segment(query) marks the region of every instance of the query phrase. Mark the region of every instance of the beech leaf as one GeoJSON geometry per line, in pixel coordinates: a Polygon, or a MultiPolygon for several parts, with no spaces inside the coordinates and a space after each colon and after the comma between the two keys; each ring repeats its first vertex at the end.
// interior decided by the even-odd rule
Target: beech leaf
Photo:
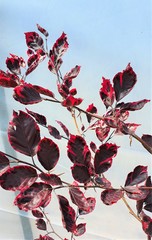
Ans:
{"type": "Polygon", "coordinates": [[[140,165],[136,167],[135,168],[133,171],[134,172],[130,172],[127,177],[125,184],[125,186],[131,186],[136,185],[146,180],[148,176],[147,170],[147,166],[142,166],[140,165]]]}
{"type": "Polygon", "coordinates": [[[9,160],[2,151],[1,153],[0,151],[0,176],[7,171],[10,167],[9,160]]]}
{"type": "Polygon", "coordinates": [[[37,122],[42,125],[46,126],[47,123],[46,118],[45,116],[38,114],[40,113],[36,113],[32,111],[31,111],[26,108],[27,113],[34,117],[37,122]]]}
{"type": "Polygon", "coordinates": [[[102,200],[104,204],[109,205],[111,205],[115,203],[123,197],[123,192],[122,190],[108,189],[106,190],[104,190],[101,194],[101,200],[102,200]]]}
{"type": "Polygon", "coordinates": [[[37,146],[40,140],[40,131],[38,126],[32,117],[26,113],[22,111],[19,112],[19,115],[17,112],[13,111],[13,117],[11,121],[9,123],[8,131],[8,135],[9,141],[12,147],[17,151],[24,154],[29,156],[33,156],[35,155],[37,150],[37,146]]]}
{"type": "Polygon", "coordinates": [[[85,183],[89,182],[91,175],[90,177],[90,173],[88,169],[85,165],[76,163],[71,167],[72,173],[72,175],[75,180],[81,183],[85,183]]]}
{"type": "Polygon", "coordinates": [[[76,229],[74,233],[75,236],[79,236],[83,235],[86,231],[86,223],[81,223],[77,225],[76,228],[76,229]]]}
{"type": "Polygon", "coordinates": [[[18,78],[15,74],[5,73],[4,71],[0,70],[0,86],[9,88],[14,87],[15,87],[18,85],[17,81],[18,83],[18,78]]]}
{"type": "Polygon", "coordinates": [[[36,220],[36,225],[38,229],[42,230],[46,230],[47,229],[46,224],[46,222],[41,218],[40,218],[36,220]]]}

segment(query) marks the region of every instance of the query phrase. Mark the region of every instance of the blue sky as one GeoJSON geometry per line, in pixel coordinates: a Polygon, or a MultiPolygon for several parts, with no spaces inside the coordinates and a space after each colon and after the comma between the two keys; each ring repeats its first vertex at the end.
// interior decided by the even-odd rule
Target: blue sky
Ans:
{"type": "MultiPolygon", "coordinates": [[[[82,105],[84,109],[92,102],[97,106],[100,114],[103,114],[105,110],[99,96],[99,91],[102,76],[112,79],[116,73],[125,69],[129,61],[137,75],[138,81],[132,92],[123,100],[128,101],[137,101],[145,98],[151,100],[152,88],[151,84],[152,74],[151,44],[152,30],[151,21],[152,9],[151,0],[67,0],[27,0],[23,1],[19,0],[0,0],[0,69],[6,71],[5,61],[10,52],[27,59],[26,52],[27,48],[25,43],[24,32],[33,31],[37,31],[36,26],[37,23],[49,31],[49,37],[48,44],[50,48],[63,31],[68,35],[69,48],[63,57],[64,62],[61,68],[63,75],[76,65],[81,65],[81,72],[73,84],[78,90],[78,97],[85,98],[82,105]]],[[[29,75],[27,82],[41,85],[48,88],[56,93],[55,78],[47,69],[47,60],[39,68],[29,75]]],[[[30,106],[29,109],[39,111],[41,106],[41,114],[47,115],[50,124],[54,125],[54,120],[60,120],[65,121],[69,128],[73,129],[71,119],[64,117],[64,112],[56,110],[56,106],[50,106],[47,102],[44,107],[41,102],[40,105],[30,106]]],[[[151,105],[148,103],[143,110],[132,114],[131,121],[142,124],[138,132],[140,136],[144,133],[152,132],[151,123],[152,116],[151,105]]],[[[8,109],[9,114],[12,115],[12,109],[18,110],[25,107],[14,101],[11,98],[12,90],[8,89],[5,92],[5,99],[8,109]]],[[[113,234],[117,234],[117,239],[122,239],[123,234],[126,230],[125,221],[123,226],[122,222],[122,231],[120,232],[120,226],[111,226],[113,229],[113,234]]],[[[130,147],[129,146],[129,141],[127,137],[122,137],[117,139],[118,143],[123,145],[124,149],[128,149],[127,158],[129,158],[130,147]]],[[[138,239],[144,239],[142,234],[135,225],[127,239],[134,240],[129,236],[138,236],[138,239]]],[[[132,150],[137,150],[143,154],[143,149],[139,143],[133,142],[132,150]]],[[[128,165],[125,161],[125,167],[120,174],[120,177],[128,172],[128,165]]],[[[114,177],[117,177],[117,167],[114,165],[114,177]]],[[[2,114],[3,103],[1,101],[0,108],[2,114]]],[[[99,229],[95,226],[95,232],[100,233],[99,229]]],[[[138,159],[142,164],[141,154],[138,159]]],[[[121,153],[123,160],[125,152],[121,153]]],[[[135,152],[133,152],[134,160],[136,157],[135,152]]],[[[132,222],[127,219],[131,227],[132,222]]],[[[143,158],[150,159],[147,155],[143,158]]],[[[113,220],[109,214],[109,219],[113,220]]],[[[104,214],[108,213],[105,210],[104,214]]],[[[0,93],[2,97],[1,89],[0,93]]]]}

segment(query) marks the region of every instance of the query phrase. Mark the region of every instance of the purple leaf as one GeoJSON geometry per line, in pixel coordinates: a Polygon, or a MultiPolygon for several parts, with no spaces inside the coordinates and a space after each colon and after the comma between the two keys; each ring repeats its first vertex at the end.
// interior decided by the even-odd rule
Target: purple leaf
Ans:
{"type": "Polygon", "coordinates": [[[63,226],[68,230],[66,231],[70,232],[74,233],[76,229],[76,223],[75,225],[76,218],[76,214],[74,209],[70,206],[68,201],[64,196],[58,195],[59,204],[62,215],[62,218],[63,226]]]}
{"type": "Polygon", "coordinates": [[[9,88],[12,87],[16,87],[18,84],[18,80],[19,80],[17,76],[14,74],[10,74],[9,72],[5,73],[4,71],[0,70],[0,86],[9,88]]]}
{"type": "Polygon", "coordinates": [[[136,185],[146,180],[148,176],[147,169],[147,167],[145,166],[140,166],[140,165],[136,167],[135,168],[133,171],[134,172],[130,172],[127,177],[125,184],[125,186],[131,186],[136,185]]]}
{"type": "Polygon", "coordinates": [[[144,99],[136,102],[129,102],[121,105],[121,109],[123,110],[134,111],[142,109],[147,102],[150,102],[150,100],[144,99]]]}
{"type": "Polygon", "coordinates": [[[69,131],[65,125],[60,121],[56,121],[61,127],[66,135],[68,138],[69,136],[69,131]]]}
{"type": "Polygon", "coordinates": [[[46,230],[47,229],[46,224],[46,222],[42,219],[41,218],[36,220],[36,225],[38,229],[42,230],[46,230]]]}
{"type": "Polygon", "coordinates": [[[111,167],[112,163],[113,157],[115,157],[117,153],[118,146],[117,146],[114,144],[108,143],[104,143],[106,144],[102,144],[96,152],[95,155],[94,162],[95,172],[98,174],[102,173],[106,171],[111,167]]]}
{"type": "Polygon", "coordinates": [[[44,236],[40,235],[39,234],[39,238],[33,240],[56,240],[51,237],[47,235],[44,236]]]}
{"type": "Polygon", "coordinates": [[[50,185],[40,182],[36,182],[29,187],[29,188],[24,191],[23,191],[17,195],[14,201],[14,204],[18,206],[19,209],[24,211],[33,210],[39,207],[46,207],[50,202],[51,198],[51,194],[52,188],[50,185]]]}
{"type": "Polygon", "coordinates": [[[20,68],[21,66],[25,67],[25,62],[22,57],[19,57],[13,54],[9,54],[11,55],[11,57],[6,59],[6,63],[7,67],[13,74],[17,75],[21,74],[21,70],[20,68]]]}
{"type": "Polygon", "coordinates": [[[111,107],[113,103],[115,98],[115,93],[111,83],[110,84],[110,80],[109,79],[105,79],[103,76],[102,81],[102,88],[100,90],[100,96],[103,102],[107,109],[110,105],[111,107]]]}
{"type": "Polygon", "coordinates": [[[16,167],[9,168],[4,174],[0,176],[0,181],[1,187],[5,189],[6,190],[13,190],[11,191],[21,190],[23,191],[33,184],[36,180],[38,176],[36,171],[34,168],[27,166],[14,166],[16,167]]]}
{"type": "Polygon", "coordinates": [[[129,189],[127,188],[129,187],[124,188],[125,192],[126,190],[126,195],[131,199],[139,201],[140,200],[142,200],[146,198],[149,192],[149,190],[145,189],[139,189],[138,187],[131,189],[133,190],[129,189]]]}
{"type": "Polygon", "coordinates": [[[23,85],[20,85],[14,88],[14,92],[13,96],[15,100],[20,102],[21,103],[26,105],[29,104],[34,104],[38,103],[42,101],[40,94],[35,90],[31,84],[24,83],[23,85]]]}
{"type": "Polygon", "coordinates": [[[12,147],[17,151],[24,154],[29,156],[33,156],[35,155],[37,150],[37,146],[40,140],[40,131],[38,126],[32,117],[26,113],[22,111],[19,112],[19,115],[17,112],[13,111],[13,117],[11,121],[9,123],[8,131],[8,135],[9,141],[12,147]]]}
{"type": "Polygon", "coordinates": [[[77,163],[76,163],[71,167],[72,173],[72,175],[75,180],[81,183],[86,183],[90,181],[90,173],[88,169],[85,165],[77,163]]]}
{"type": "Polygon", "coordinates": [[[113,79],[114,87],[115,92],[116,100],[119,101],[123,98],[131,91],[135,84],[137,80],[136,78],[136,74],[135,73],[129,63],[128,65],[124,71],[122,72],[117,73],[114,77],[113,79]]]}
{"type": "Polygon", "coordinates": [[[115,203],[123,197],[123,192],[122,190],[110,189],[106,189],[108,190],[104,190],[101,194],[101,200],[102,200],[104,204],[109,205],[111,205],[115,203]]]}
{"type": "Polygon", "coordinates": [[[33,85],[33,88],[38,92],[41,94],[48,96],[52,98],[54,98],[54,93],[51,91],[47,89],[37,85],[33,85]]]}
{"type": "Polygon", "coordinates": [[[40,113],[36,113],[32,111],[31,111],[26,108],[27,113],[34,117],[37,122],[42,125],[46,126],[47,123],[46,120],[45,116],[38,114],[40,113]]]}
{"type": "Polygon", "coordinates": [[[102,142],[103,142],[108,135],[110,131],[110,127],[97,127],[95,131],[96,133],[97,138],[102,142]]]}
{"type": "Polygon", "coordinates": [[[43,50],[43,40],[39,35],[38,33],[34,32],[27,32],[25,33],[26,43],[28,47],[33,49],[36,50],[40,49],[42,48],[43,50]]]}
{"type": "Polygon", "coordinates": [[[39,173],[39,176],[41,179],[42,180],[46,183],[47,183],[53,186],[60,185],[62,185],[62,181],[61,181],[60,177],[54,174],[41,173],[40,175],[39,173]]]}
{"type": "Polygon", "coordinates": [[[71,95],[69,95],[64,101],[63,99],[62,106],[67,107],[71,107],[75,106],[80,105],[83,100],[82,98],[76,98],[71,95]]]}
{"type": "Polygon", "coordinates": [[[80,71],[81,66],[76,65],[74,68],[72,68],[70,72],[66,73],[63,79],[65,80],[63,81],[70,79],[76,78],[78,75],[80,71]]]}
{"type": "Polygon", "coordinates": [[[101,186],[102,187],[106,188],[110,188],[111,186],[110,180],[109,182],[105,177],[95,177],[94,179],[95,183],[101,186]]]}
{"type": "Polygon", "coordinates": [[[97,147],[95,143],[91,141],[90,146],[91,150],[95,153],[97,149],[97,147]]]}
{"type": "Polygon", "coordinates": [[[78,224],[76,227],[76,229],[74,233],[75,236],[79,236],[83,235],[86,231],[86,223],[80,223],[82,224],[78,224]]]}
{"type": "Polygon", "coordinates": [[[49,171],[49,170],[53,169],[56,165],[59,159],[59,149],[57,145],[51,139],[47,138],[44,137],[39,143],[38,148],[37,154],[38,158],[39,161],[44,168],[49,171]]]}
{"type": "Polygon", "coordinates": [[[10,167],[9,160],[2,151],[1,153],[0,151],[0,176],[7,171],[10,167]]]}
{"type": "Polygon", "coordinates": [[[78,206],[78,208],[84,211],[87,211],[88,212],[90,207],[88,203],[87,198],[85,197],[83,192],[77,187],[70,187],[69,192],[71,199],[74,204],[78,206]]]}
{"type": "Polygon", "coordinates": [[[43,28],[38,24],[37,23],[37,27],[40,32],[46,37],[50,36],[49,35],[49,33],[43,28]]]}
{"type": "Polygon", "coordinates": [[[143,211],[141,215],[142,217],[142,226],[143,230],[148,236],[152,237],[152,218],[151,218],[148,216],[147,216],[143,211]]]}
{"type": "Polygon", "coordinates": [[[82,215],[88,214],[92,212],[95,208],[96,204],[96,199],[92,197],[88,197],[87,200],[89,207],[87,211],[80,209],[79,210],[79,214],[82,215]]]}
{"type": "MultiPolygon", "coordinates": [[[[97,109],[94,105],[93,103],[91,104],[90,104],[86,110],[87,112],[92,113],[97,113],[97,109]]],[[[93,117],[88,114],[86,114],[87,119],[89,123],[90,123],[93,117]]]]}
{"type": "Polygon", "coordinates": [[[48,125],[48,130],[50,134],[51,135],[55,138],[57,139],[61,139],[61,136],[59,131],[54,127],[50,125],[48,125]]]}
{"type": "Polygon", "coordinates": [[[43,215],[41,211],[34,209],[36,210],[33,210],[31,211],[34,217],[39,218],[43,218],[43,215]]]}
{"type": "Polygon", "coordinates": [[[91,159],[91,154],[89,149],[84,138],[80,136],[76,135],[77,136],[73,135],[70,135],[70,140],[69,138],[67,149],[68,147],[68,156],[70,160],[74,163],[81,163],[85,165],[89,165],[87,164],[90,163],[91,159]]]}
{"type": "Polygon", "coordinates": [[[142,140],[147,143],[151,148],[152,146],[152,135],[146,134],[145,133],[142,137],[142,140]]]}

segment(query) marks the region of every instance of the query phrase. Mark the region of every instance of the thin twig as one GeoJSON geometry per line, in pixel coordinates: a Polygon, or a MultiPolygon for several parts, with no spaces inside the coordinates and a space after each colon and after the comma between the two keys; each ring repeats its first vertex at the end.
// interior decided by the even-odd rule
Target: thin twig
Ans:
{"type": "Polygon", "coordinates": [[[126,206],[129,210],[129,213],[134,216],[137,220],[141,222],[141,220],[135,213],[130,206],[126,200],[124,196],[123,195],[122,199],[126,206]]]}

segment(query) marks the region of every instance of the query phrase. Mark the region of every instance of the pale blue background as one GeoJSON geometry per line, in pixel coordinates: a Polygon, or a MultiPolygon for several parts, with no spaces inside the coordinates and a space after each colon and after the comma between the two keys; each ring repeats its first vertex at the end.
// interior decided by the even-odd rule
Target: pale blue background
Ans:
{"type": "MultiPolygon", "coordinates": [[[[112,79],[116,73],[125,69],[129,61],[137,75],[138,81],[135,87],[132,91],[123,101],[137,101],[145,98],[151,100],[152,88],[151,82],[152,76],[151,41],[152,33],[151,22],[152,8],[150,0],[62,0],[30,0],[22,1],[0,0],[0,69],[6,71],[5,60],[12,53],[27,59],[26,52],[27,48],[25,43],[24,32],[33,31],[37,31],[36,23],[47,29],[50,35],[48,42],[50,48],[63,31],[68,35],[69,49],[63,58],[64,62],[61,68],[63,75],[76,65],[82,65],[80,74],[73,84],[78,90],[78,97],[85,98],[82,106],[85,110],[89,104],[93,102],[98,108],[99,113],[103,114],[105,110],[103,105],[99,96],[99,91],[102,76],[112,79]]],[[[121,204],[110,209],[106,207],[96,211],[95,215],[90,217],[91,226],[90,231],[96,234],[102,239],[101,236],[108,237],[111,239],[134,240],[144,239],[144,235],[139,226],[139,223],[129,215],[123,204],[121,204]],[[106,217],[110,223],[110,229],[105,221],[106,217]]],[[[134,140],[130,149],[128,137],[118,137],[113,140],[123,147],[118,158],[120,162],[115,162],[119,165],[114,165],[112,170],[108,173],[115,185],[124,183],[124,176],[138,164],[148,165],[150,161],[150,156],[144,150],[140,144],[134,140]],[[120,170],[117,168],[120,164],[120,170]]],[[[1,129],[5,131],[13,109],[17,110],[25,108],[12,99],[12,90],[8,89],[4,92],[0,88],[0,115],[1,129]],[[8,113],[4,112],[7,106],[8,113]]],[[[39,111],[48,117],[49,124],[55,125],[55,120],[61,120],[65,123],[71,131],[75,133],[74,127],[70,115],[66,115],[65,111],[59,110],[53,105],[40,103],[39,105],[27,107],[32,110],[39,111]]],[[[41,85],[50,89],[57,94],[55,83],[55,76],[47,70],[47,60],[27,78],[27,82],[41,85]]],[[[152,133],[151,122],[151,105],[149,102],[143,110],[131,114],[130,121],[142,124],[137,132],[140,137],[143,133],[152,133]]],[[[66,155],[60,165],[65,168],[68,168],[66,155]]],[[[88,134],[89,141],[95,138],[88,134]]],[[[7,236],[7,231],[2,228],[7,236]]],[[[7,207],[4,198],[4,206],[7,207]]],[[[64,151],[66,146],[62,145],[64,151]]],[[[15,211],[10,208],[9,211],[15,211]]]]}

